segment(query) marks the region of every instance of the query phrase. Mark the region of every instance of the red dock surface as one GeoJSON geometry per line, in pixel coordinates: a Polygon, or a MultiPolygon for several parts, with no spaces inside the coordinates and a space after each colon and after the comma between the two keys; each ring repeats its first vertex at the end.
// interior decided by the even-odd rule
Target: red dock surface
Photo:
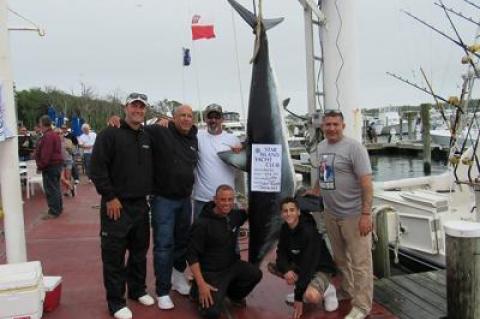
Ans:
{"type": "MultiPolygon", "coordinates": [[[[74,198],[64,198],[64,213],[56,220],[42,220],[41,215],[47,208],[43,193],[39,190],[28,200],[24,199],[24,210],[28,260],[41,260],[44,274],[63,277],[61,302],[59,307],[52,312],[43,314],[45,319],[72,319],[83,318],[105,319],[112,318],[107,311],[101,268],[99,229],[99,211],[97,207],[100,199],[91,183],[82,182],[78,188],[78,195],[74,198]]],[[[286,319],[292,317],[292,308],[284,302],[285,295],[293,290],[263,268],[264,278],[247,299],[247,308],[226,307],[222,318],[255,319],[286,319]]],[[[159,310],[156,306],[144,307],[133,301],[128,301],[135,318],[151,319],[162,318],[180,318],[184,319],[199,318],[195,303],[173,291],[171,295],[176,307],[169,311],[159,310]]],[[[350,301],[342,301],[338,310],[327,314],[321,306],[307,305],[303,319],[331,319],[342,318],[350,311],[350,301]]],[[[380,305],[375,304],[369,319],[391,319],[396,318],[380,305]]],[[[151,250],[148,256],[148,273],[147,286],[150,293],[154,296],[154,285],[151,250]]],[[[0,263],[6,263],[4,235],[0,239],[0,263]]],[[[4,223],[0,222],[0,231],[4,223]]]]}

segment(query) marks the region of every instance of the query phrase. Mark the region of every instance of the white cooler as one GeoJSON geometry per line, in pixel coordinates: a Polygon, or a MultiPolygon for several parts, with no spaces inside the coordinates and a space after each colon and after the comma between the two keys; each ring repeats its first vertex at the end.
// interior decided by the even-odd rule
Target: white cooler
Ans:
{"type": "Polygon", "coordinates": [[[0,265],[0,319],[13,319],[17,318],[28,319],[38,319],[42,317],[43,311],[43,303],[45,296],[41,263],[38,261],[31,262],[0,265]]]}

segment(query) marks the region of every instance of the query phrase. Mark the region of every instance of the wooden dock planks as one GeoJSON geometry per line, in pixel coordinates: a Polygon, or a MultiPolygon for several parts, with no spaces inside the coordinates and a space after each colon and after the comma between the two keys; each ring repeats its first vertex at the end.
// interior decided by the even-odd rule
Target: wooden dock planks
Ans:
{"type": "Polygon", "coordinates": [[[437,319],[446,316],[447,312],[445,270],[440,271],[428,272],[397,276],[393,276],[375,281],[374,296],[375,301],[382,305],[399,318],[412,319],[420,318],[425,319],[437,319]]]}

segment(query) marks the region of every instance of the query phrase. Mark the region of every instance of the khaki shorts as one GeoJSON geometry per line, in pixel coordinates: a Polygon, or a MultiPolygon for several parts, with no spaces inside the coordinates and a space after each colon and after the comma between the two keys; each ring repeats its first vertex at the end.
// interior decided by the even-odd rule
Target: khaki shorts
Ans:
{"type": "Polygon", "coordinates": [[[313,288],[317,290],[322,296],[330,283],[330,278],[331,276],[323,272],[318,271],[320,272],[315,273],[313,277],[308,286],[313,288]]]}

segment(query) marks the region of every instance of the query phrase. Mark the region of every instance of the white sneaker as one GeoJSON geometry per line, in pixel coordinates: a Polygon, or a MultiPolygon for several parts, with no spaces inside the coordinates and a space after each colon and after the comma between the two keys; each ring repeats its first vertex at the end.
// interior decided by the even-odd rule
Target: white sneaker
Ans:
{"type": "Polygon", "coordinates": [[[175,308],[174,307],[174,305],[169,295],[165,295],[157,298],[158,303],[158,307],[163,310],[167,310],[175,308]]]}
{"type": "Polygon", "coordinates": [[[336,290],[335,288],[331,283],[327,288],[324,293],[324,309],[328,312],[332,312],[338,309],[339,303],[336,294],[336,290]]]}
{"type": "Polygon", "coordinates": [[[155,304],[155,299],[148,294],[144,294],[146,295],[140,297],[137,299],[140,304],[147,306],[151,306],[155,304]]]}
{"type": "Polygon", "coordinates": [[[175,290],[182,295],[189,295],[191,286],[189,284],[183,272],[180,272],[173,268],[172,275],[172,289],[175,290]]]}
{"type": "Polygon", "coordinates": [[[294,299],[294,293],[290,293],[288,294],[287,294],[285,298],[285,302],[289,304],[293,304],[295,300],[294,299]]]}
{"type": "Polygon", "coordinates": [[[344,319],[363,319],[367,317],[368,315],[363,310],[359,308],[354,306],[349,313],[344,319]]]}
{"type": "Polygon", "coordinates": [[[117,311],[113,314],[114,318],[119,319],[132,319],[132,313],[128,307],[124,307],[117,311]]]}

